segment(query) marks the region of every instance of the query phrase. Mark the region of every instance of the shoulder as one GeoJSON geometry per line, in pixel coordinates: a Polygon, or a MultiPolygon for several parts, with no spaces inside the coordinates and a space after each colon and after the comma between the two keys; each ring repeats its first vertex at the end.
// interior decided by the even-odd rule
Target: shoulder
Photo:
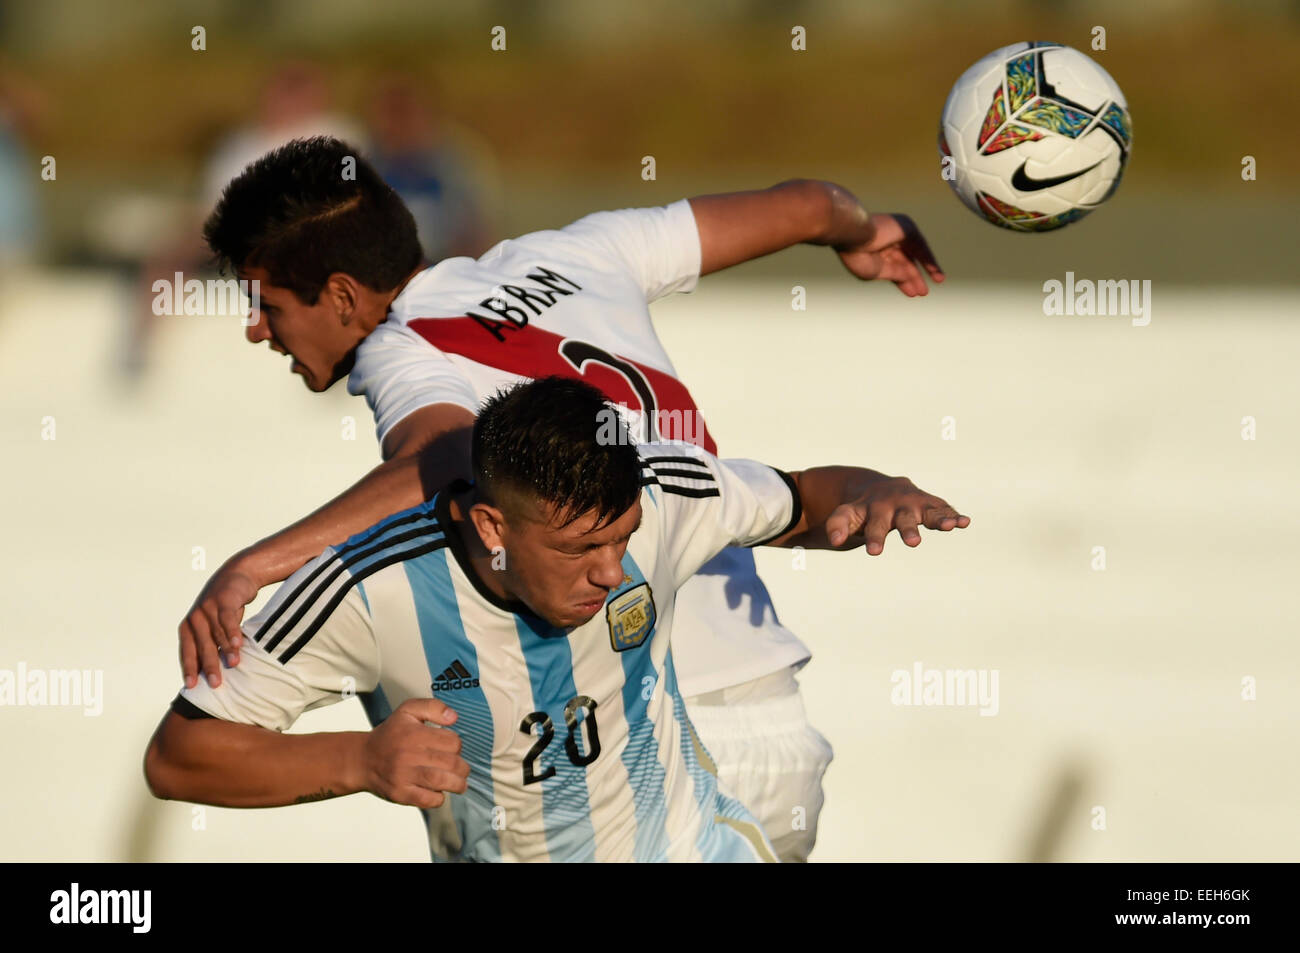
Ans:
{"type": "Polygon", "coordinates": [[[698,234],[693,211],[687,198],[663,206],[633,207],[593,212],[565,227],[562,232],[567,238],[587,241],[598,241],[618,247],[650,241],[698,234]]]}
{"type": "Polygon", "coordinates": [[[439,515],[439,495],[434,498],[389,516],[368,528],[350,537],[341,544],[326,551],[325,555],[337,561],[346,568],[355,566],[375,556],[388,557],[393,556],[411,558],[422,545],[445,540],[445,535],[439,515]]]}
{"type": "Polygon", "coordinates": [[[719,465],[718,459],[697,445],[684,442],[663,441],[638,445],[638,451],[642,464],[642,486],[658,486],[663,492],[694,498],[700,498],[719,495],[717,470],[719,465]]]}
{"type": "Polygon", "coordinates": [[[290,635],[311,637],[354,593],[365,614],[369,615],[369,602],[359,587],[363,580],[389,566],[435,553],[446,546],[446,538],[436,511],[436,498],[392,515],[336,546],[329,547],[283,582],[266,607],[245,625],[250,636],[270,652],[290,635]]]}

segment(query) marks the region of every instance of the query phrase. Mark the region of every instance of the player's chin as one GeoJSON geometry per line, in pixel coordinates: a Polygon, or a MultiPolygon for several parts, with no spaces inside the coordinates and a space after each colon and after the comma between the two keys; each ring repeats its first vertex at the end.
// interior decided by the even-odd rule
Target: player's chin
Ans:
{"type": "Polygon", "coordinates": [[[313,373],[307,366],[295,361],[292,367],[292,372],[300,376],[305,387],[313,393],[320,393],[327,389],[333,381],[325,381],[319,376],[313,373]]]}

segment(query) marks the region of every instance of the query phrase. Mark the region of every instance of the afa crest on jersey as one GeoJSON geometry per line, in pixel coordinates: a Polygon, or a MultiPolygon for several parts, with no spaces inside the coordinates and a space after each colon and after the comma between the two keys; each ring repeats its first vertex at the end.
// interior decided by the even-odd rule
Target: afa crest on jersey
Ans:
{"type": "Polygon", "coordinates": [[[656,612],[650,585],[644,582],[612,599],[606,606],[611,645],[614,651],[619,652],[635,648],[642,644],[654,628],[656,612]]]}

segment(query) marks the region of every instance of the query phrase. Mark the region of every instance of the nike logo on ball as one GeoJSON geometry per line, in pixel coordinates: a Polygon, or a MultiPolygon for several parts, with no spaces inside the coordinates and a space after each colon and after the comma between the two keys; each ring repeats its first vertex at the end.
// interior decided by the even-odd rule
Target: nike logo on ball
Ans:
{"type": "Polygon", "coordinates": [[[1039,190],[1064,183],[1085,174],[1098,166],[1100,162],[1081,170],[1069,174],[1042,179],[1033,179],[1027,175],[1025,170],[1027,163],[1027,159],[1014,173],[1011,179],[1012,187],[1021,192],[1030,192],[1039,190]]]}

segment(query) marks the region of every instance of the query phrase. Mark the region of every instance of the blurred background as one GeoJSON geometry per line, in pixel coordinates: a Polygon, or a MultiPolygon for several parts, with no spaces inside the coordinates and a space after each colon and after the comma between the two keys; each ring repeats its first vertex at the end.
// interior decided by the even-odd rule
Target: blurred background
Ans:
{"type": "MultiPolygon", "coordinates": [[[[909,212],[925,231],[950,280],[923,301],[853,282],[826,249],[800,247],[704,280],[699,291],[655,306],[662,337],[724,451],[791,467],[848,461],[907,475],[974,516],[971,531],[877,559],[811,553],[806,571],[775,550],[759,557],[779,612],[816,652],[801,678],[811,718],[835,746],[816,860],[1295,860],[1300,853],[1296,748],[1300,701],[1293,533],[1300,522],[1300,342],[1296,255],[1300,3],[1288,0],[881,2],[751,0],[430,4],[421,0],[142,0],[110,10],[94,0],[0,1],[0,371],[8,385],[0,422],[0,519],[10,543],[0,555],[0,666],[103,671],[104,711],[0,706],[0,860],[428,859],[417,814],[364,796],[274,811],[193,810],[149,799],[139,765],[149,735],[178,686],[174,629],[204,580],[229,554],[315,508],[378,462],[367,408],[338,387],[321,399],[244,342],[237,317],[155,317],[151,282],[206,266],[199,228],[222,185],[248,161],[292,136],[326,131],[357,141],[414,210],[429,257],[480,253],[499,240],[606,208],[661,204],[692,194],[762,187],[793,176],[834,179],[871,209],[909,212]],[[1135,126],[1134,155],[1117,196],[1083,222],[1047,235],[999,231],[964,209],[937,175],[936,123],[951,82],[984,53],[1022,39],[1053,39],[1092,54],[1124,88],[1135,126]],[[1152,324],[1135,329],[1125,317],[1044,317],[1041,284],[1065,274],[1152,281],[1152,324]],[[891,672],[923,666],[1000,671],[1000,713],[891,705],[891,672]],[[807,289],[807,311],[791,311],[793,286],[807,289]],[[806,51],[790,49],[794,26],[806,28],[806,51]]],[[[364,726],[351,703],[305,717],[304,731],[364,726]]]]}

